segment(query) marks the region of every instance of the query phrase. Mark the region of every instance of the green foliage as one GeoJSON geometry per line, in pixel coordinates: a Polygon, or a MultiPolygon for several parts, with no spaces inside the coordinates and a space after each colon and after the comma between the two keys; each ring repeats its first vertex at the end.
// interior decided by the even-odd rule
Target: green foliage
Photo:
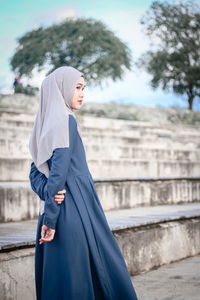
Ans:
{"type": "Polygon", "coordinates": [[[35,68],[39,71],[48,67],[49,73],[58,67],[65,65],[69,65],[74,67],[84,73],[88,85],[93,84],[101,84],[102,79],[109,78],[113,80],[121,79],[126,68],[130,70],[131,66],[131,54],[129,49],[112,31],[108,30],[104,24],[91,18],[89,19],[80,18],[75,20],[71,19],[67,19],[63,22],[46,28],[41,27],[27,33],[18,40],[18,44],[15,53],[11,59],[12,70],[20,75],[32,76],[32,72],[35,68]]]}
{"type": "Polygon", "coordinates": [[[18,85],[14,87],[14,93],[18,93],[34,96],[37,92],[38,91],[40,90],[36,87],[34,87],[28,84],[27,86],[23,86],[21,83],[19,84],[18,85]]]}
{"type": "Polygon", "coordinates": [[[151,86],[156,89],[161,86],[163,90],[172,91],[177,94],[182,95],[187,93],[189,108],[192,109],[193,101],[195,97],[200,97],[200,7],[192,1],[182,2],[178,2],[178,4],[172,4],[166,1],[162,2],[154,1],[144,17],[142,18],[141,22],[144,26],[145,32],[152,39],[156,38],[159,43],[157,46],[157,50],[147,52],[139,59],[138,66],[143,67],[152,75],[151,86]]]}

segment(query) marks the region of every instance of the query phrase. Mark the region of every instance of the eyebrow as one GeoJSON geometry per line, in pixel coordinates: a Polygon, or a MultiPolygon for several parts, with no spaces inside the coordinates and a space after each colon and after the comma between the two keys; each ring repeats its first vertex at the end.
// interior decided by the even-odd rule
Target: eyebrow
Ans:
{"type": "MultiPolygon", "coordinates": [[[[77,85],[82,85],[83,87],[83,84],[81,83],[77,83],[77,85]]],[[[84,87],[86,86],[85,84],[84,87]]]]}

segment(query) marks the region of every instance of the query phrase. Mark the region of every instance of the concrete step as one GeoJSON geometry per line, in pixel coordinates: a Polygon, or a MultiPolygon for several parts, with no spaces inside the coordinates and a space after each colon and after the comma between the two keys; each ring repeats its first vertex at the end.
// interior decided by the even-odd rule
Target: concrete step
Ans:
{"type": "MultiPolygon", "coordinates": [[[[83,117],[81,120],[81,126],[82,138],[88,153],[88,157],[93,160],[94,154],[100,156],[104,153],[104,157],[108,158],[112,157],[119,158],[123,157],[128,158],[139,158],[144,159],[149,158],[174,159],[188,159],[189,151],[195,151],[195,158],[193,153],[190,154],[192,160],[199,160],[200,152],[200,132],[197,128],[190,126],[159,126],[138,122],[119,120],[104,119],[87,117],[83,117]],[[162,157],[162,152],[149,151],[145,157],[145,151],[142,152],[131,149],[138,148],[153,148],[160,148],[165,149],[163,153],[164,157],[162,157]],[[179,150],[179,153],[170,151],[174,149],[179,150]],[[179,149],[187,151],[187,152],[181,153],[179,149]],[[98,149],[99,152],[93,151],[93,149],[98,149]],[[103,150],[102,149],[102,144],[104,145],[103,150]]],[[[1,144],[0,156],[5,157],[23,157],[30,158],[28,147],[29,138],[32,130],[33,122],[35,117],[31,115],[1,112],[0,127],[0,146],[1,144]]]]}
{"type": "MultiPolygon", "coordinates": [[[[111,128],[102,129],[99,127],[82,127],[81,130],[81,135],[85,141],[89,141],[90,142],[97,138],[98,138],[97,143],[103,139],[105,139],[105,142],[113,141],[117,143],[123,142],[128,143],[137,141],[139,142],[147,139],[155,143],[172,141],[170,143],[180,143],[178,144],[191,143],[200,146],[200,131],[196,131],[188,133],[184,131],[184,128],[180,131],[177,132],[175,128],[173,128],[169,131],[162,128],[156,131],[148,128],[144,130],[138,129],[132,130],[120,128],[115,130],[111,128]]],[[[23,125],[21,120],[12,120],[0,120],[0,134],[1,138],[10,139],[24,140],[29,139],[32,129],[33,125],[27,124],[28,120],[27,119],[23,125]]]]}
{"type": "Polygon", "coordinates": [[[172,160],[181,160],[196,161],[200,161],[200,150],[184,150],[182,146],[178,149],[173,149],[173,146],[169,149],[158,147],[162,145],[158,145],[150,147],[140,146],[135,146],[137,145],[131,146],[132,145],[127,146],[123,144],[119,145],[113,144],[105,144],[102,148],[102,145],[95,144],[89,143],[91,144],[85,144],[85,150],[88,158],[92,159],[97,158],[109,158],[111,159],[116,158],[120,159],[123,158],[139,159],[172,160]]]}
{"type": "MultiPolygon", "coordinates": [[[[98,119],[101,127],[102,128],[106,127],[115,129],[123,126],[139,127],[138,126],[146,128],[147,126],[149,127],[156,128],[161,127],[161,126],[170,128],[174,124],[165,123],[167,124],[160,124],[159,122],[155,123],[141,121],[115,119],[99,117],[89,116],[78,116],[79,122],[83,126],[95,126],[94,120],[98,119]]],[[[0,119],[5,120],[12,120],[10,119],[18,120],[20,119],[25,120],[30,119],[28,120],[34,121],[34,118],[36,114],[36,112],[32,113],[33,112],[23,111],[16,108],[13,109],[9,108],[2,108],[1,106],[0,111],[0,119]]],[[[186,124],[186,127],[196,127],[194,126],[187,126],[186,124]]]]}
{"type": "Polygon", "coordinates": [[[108,159],[97,159],[93,160],[89,159],[88,160],[89,169],[95,178],[101,178],[138,177],[144,176],[147,177],[171,177],[169,176],[180,177],[185,176],[187,177],[200,176],[200,161],[195,161],[189,162],[186,160],[162,160],[130,159],[113,159],[112,160],[108,159]]]}
{"type": "MultiPolygon", "coordinates": [[[[141,136],[145,136],[149,134],[159,137],[159,136],[172,137],[175,135],[181,136],[183,138],[188,136],[192,136],[194,138],[200,136],[200,126],[196,126],[179,124],[156,124],[148,122],[135,121],[114,119],[91,117],[92,116],[78,116],[78,121],[80,125],[81,131],[91,133],[95,133],[100,134],[102,131],[109,134],[113,135],[117,135],[123,133],[130,135],[136,134],[140,134],[141,136]]],[[[15,111],[0,109],[0,125],[7,126],[27,127],[32,128],[35,119],[35,115],[22,113],[15,111]]]]}
{"type": "Polygon", "coordinates": [[[79,123],[81,124],[81,128],[100,128],[101,130],[105,129],[112,128],[112,130],[122,129],[127,130],[135,130],[142,129],[143,131],[147,130],[151,130],[155,131],[164,129],[163,130],[167,133],[171,132],[183,132],[186,134],[194,133],[199,134],[199,132],[200,126],[196,125],[174,124],[164,123],[166,124],[157,123],[157,124],[149,122],[136,121],[128,120],[115,119],[103,118],[99,118],[90,116],[84,117],[79,117],[79,123]]]}
{"type": "MultiPolygon", "coordinates": [[[[105,140],[105,143],[126,144],[144,143],[146,140],[146,144],[149,144],[150,141],[152,145],[164,143],[171,143],[172,146],[177,144],[182,145],[186,143],[189,144],[193,144],[198,147],[200,144],[200,133],[187,134],[184,132],[177,132],[171,131],[170,133],[166,133],[164,129],[161,130],[157,133],[149,131],[135,131],[125,130],[121,129],[117,131],[109,128],[101,130],[101,128],[84,128],[84,130],[81,130],[81,135],[83,139],[86,143],[92,143],[95,139],[95,143],[102,143],[102,139],[105,140]]],[[[15,126],[0,125],[0,133],[1,139],[12,140],[22,140],[27,143],[31,134],[32,129],[25,123],[25,126],[23,127],[15,125],[15,126]]],[[[18,121],[21,122],[21,120],[18,121]]]]}
{"type": "Polygon", "coordinates": [[[17,118],[12,118],[8,119],[10,118],[4,119],[0,118],[0,126],[11,127],[16,127],[21,128],[19,127],[24,127],[32,129],[34,121],[34,119],[33,117],[30,121],[30,119],[26,119],[28,120],[22,118],[16,119],[17,118]]]}
{"type": "MultiPolygon", "coordinates": [[[[177,142],[176,145],[172,144],[170,148],[168,146],[167,148],[163,147],[163,143],[158,143],[152,145],[146,144],[141,146],[122,143],[117,144],[112,142],[108,143],[104,143],[102,148],[102,144],[98,144],[93,142],[88,142],[83,139],[85,150],[88,158],[90,159],[107,158],[111,159],[116,158],[120,159],[122,158],[145,159],[154,159],[177,160],[200,161],[200,150],[196,150],[196,145],[192,145],[185,147],[181,147],[181,144],[177,149],[177,142]]],[[[0,138],[0,157],[7,157],[11,158],[15,157],[24,158],[31,158],[29,150],[29,139],[0,138]]]]}
{"type": "MultiPolygon", "coordinates": [[[[200,176],[200,161],[176,160],[161,160],[131,159],[125,158],[117,159],[119,158],[107,159],[96,158],[94,159],[87,159],[88,166],[90,171],[94,178],[112,178],[141,177],[141,175],[147,177],[171,177],[169,176],[180,177],[184,176],[187,177],[196,177],[200,176]]],[[[12,157],[12,159],[8,158],[4,158],[0,157],[0,181],[27,181],[32,160],[33,159],[19,158],[12,157]]]]}
{"type": "Polygon", "coordinates": [[[22,138],[22,140],[6,139],[1,139],[0,137],[0,157],[3,157],[12,159],[13,157],[24,158],[31,158],[28,145],[28,140],[24,141],[22,138]]]}
{"type": "MultiPolygon", "coordinates": [[[[112,178],[141,177],[141,175],[147,177],[171,177],[169,176],[180,177],[184,176],[187,177],[196,177],[200,176],[200,161],[176,160],[162,160],[130,159],[123,158],[119,159],[104,159],[98,158],[96,159],[87,159],[88,166],[90,171],[94,178],[112,178]]],[[[12,159],[8,158],[4,158],[0,157],[0,181],[27,181],[32,160],[33,159],[19,158],[12,157],[12,159]]]]}
{"type": "MultiPolygon", "coordinates": [[[[96,190],[103,207],[104,211],[137,207],[142,206],[148,207],[162,204],[164,205],[185,203],[200,202],[200,178],[173,178],[144,178],[108,179],[107,180],[101,179],[97,179],[94,181],[96,190]]],[[[20,221],[21,220],[33,219],[37,217],[39,210],[39,198],[32,190],[29,182],[0,182],[0,222],[20,221]]],[[[67,202],[67,192],[65,200],[67,202]]]]}
{"type": "Polygon", "coordinates": [[[84,133],[82,135],[81,134],[84,145],[87,145],[94,144],[94,140],[97,145],[115,145],[115,148],[124,145],[124,146],[133,147],[137,146],[149,148],[157,148],[161,147],[169,150],[170,149],[196,150],[200,149],[199,145],[200,137],[196,142],[192,139],[185,140],[181,138],[176,138],[172,139],[167,137],[167,138],[162,137],[158,138],[151,137],[151,136],[144,138],[139,137],[135,136],[134,137],[128,136],[112,136],[104,135],[104,133],[100,134],[102,135],[96,134],[91,134],[89,135],[84,133]]]}
{"type": "MultiPolygon", "coordinates": [[[[200,204],[192,204],[183,205],[163,206],[144,208],[139,208],[105,213],[110,227],[122,252],[131,276],[145,272],[187,257],[199,254],[200,250],[200,237],[199,233],[200,223],[200,204]]],[[[12,295],[13,298],[22,300],[29,299],[35,299],[34,272],[34,260],[35,250],[34,250],[37,220],[33,221],[26,221],[17,223],[15,222],[7,224],[0,224],[0,230],[1,234],[0,239],[0,268],[5,271],[1,273],[0,283],[1,299],[7,299],[5,295],[12,295]]]]}
{"type": "MultiPolygon", "coordinates": [[[[200,218],[200,203],[187,203],[189,204],[169,205],[159,205],[146,208],[147,207],[140,207],[125,209],[114,210],[105,212],[106,217],[108,221],[110,229],[113,231],[123,230],[125,229],[134,228],[173,221],[181,220],[185,220],[193,218],[200,218]]],[[[37,224],[37,218],[33,220],[28,220],[17,222],[0,223],[0,252],[1,252],[7,249],[13,249],[32,244],[33,246],[35,243],[35,235],[37,224]]]]}

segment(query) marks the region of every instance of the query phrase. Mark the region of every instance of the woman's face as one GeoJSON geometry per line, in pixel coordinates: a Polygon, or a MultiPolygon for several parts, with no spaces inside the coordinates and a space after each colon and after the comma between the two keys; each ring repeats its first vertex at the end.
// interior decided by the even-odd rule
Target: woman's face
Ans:
{"type": "Polygon", "coordinates": [[[76,109],[76,110],[80,109],[81,105],[82,104],[84,95],[83,92],[85,86],[84,83],[84,78],[82,77],[80,77],[79,81],[77,83],[74,95],[72,101],[72,109],[76,109]]]}

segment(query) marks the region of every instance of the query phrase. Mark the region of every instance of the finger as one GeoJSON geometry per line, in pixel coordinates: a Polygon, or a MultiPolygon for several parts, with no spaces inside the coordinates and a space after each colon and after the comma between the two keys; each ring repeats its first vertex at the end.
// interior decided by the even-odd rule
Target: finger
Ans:
{"type": "Polygon", "coordinates": [[[41,234],[41,238],[39,239],[39,243],[42,244],[43,242],[44,237],[45,238],[44,234],[41,234]]]}
{"type": "Polygon", "coordinates": [[[59,205],[60,204],[65,200],[55,200],[55,203],[56,201],[59,205]]]}
{"type": "Polygon", "coordinates": [[[64,196],[63,198],[56,198],[53,200],[61,202],[64,200],[64,196]]]}
{"type": "Polygon", "coordinates": [[[58,194],[62,194],[67,192],[66,191],[65,189],[60,191],[59,190],[58,194]]]}
{"type": "Polygon", "coordinates": [[[44,238],[45,239],[41,239],[39,243],[41,244],[45,242],[49,242],[53,240],[54,239],[50,239],[44,238]]]}
{"type": "Polygon", "coordinates": [[[55,195],[54,198],[55,200],[55,198],[58,199],[63,199],[64,197],[64,195],[55,195]]]}
{"type": "Polygon", "coordinates": [[[54,233],[50,233],[48,234],[43,238],[40,239],[41,242],[47,242],[52,241],[54,237],[54,233]]]}
{"type": "Polygon", "coordinates": [[[42,226],[41,231],[41,237],[42,239],[45,235],[45,233],[46,227],[44,226],[42,226]]]}
{"type": "Polygon", "coordinates": [[[65,200],[63,199],[55,199],[55,202],[60,203],[61,203],[65,200]]]}

